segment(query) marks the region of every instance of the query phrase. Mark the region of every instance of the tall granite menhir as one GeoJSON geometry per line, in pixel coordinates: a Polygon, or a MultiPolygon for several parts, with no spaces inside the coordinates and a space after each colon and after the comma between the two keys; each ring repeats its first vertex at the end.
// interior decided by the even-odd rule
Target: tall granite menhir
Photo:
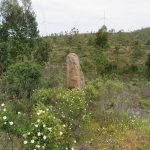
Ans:
{"type": "Polygon", "coordinates": [[[81,90],[83,89],[85,84],[84,77],[80,64],[78,55],[74,53],[70,53],[67,57],[67,85],[68,89],[74,89],[81,90]]]}

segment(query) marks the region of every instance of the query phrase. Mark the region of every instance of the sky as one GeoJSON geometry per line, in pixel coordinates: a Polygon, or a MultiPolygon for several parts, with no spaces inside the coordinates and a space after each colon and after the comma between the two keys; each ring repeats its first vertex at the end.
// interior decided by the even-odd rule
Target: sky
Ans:
{"type": "Polygon", "coordinates": [[[122,29],[125,31],[131,31],[146,27],[150,27],[150,0],[32,0],[32,6],[34,11],[35,11],[37,18],[38,25],[40,32],[41,35],[49,35],[53,33],[58,33],[62,32],[69,31],[74,27],[78,29],[80,33],[92,32],[96,32],[104,23],[104,15],[105,17],[105,23],[109,30],[110,29],[115,29],[115,31],[118,31],[122,29]]]}

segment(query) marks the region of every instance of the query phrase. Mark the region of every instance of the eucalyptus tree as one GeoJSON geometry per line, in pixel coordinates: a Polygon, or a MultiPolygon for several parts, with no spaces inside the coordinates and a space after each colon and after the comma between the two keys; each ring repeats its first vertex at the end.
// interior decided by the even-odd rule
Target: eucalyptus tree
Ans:
{"type": "Polygon", "coordinates": [[[16,0],[1,0],[0,5],[0,20],[1,18],[0,25],[0,52],[1,56],[0,57],[0,61],[1,65],[0,72],[2,72],[7,65],[5,64],[14,63],[18,61],[24,61],[24,59],[31,59],[33,51],[35,51],[36,40],[37,40],[39,36],[39,32],[37,27],[38,25],[36,21],[36,17],[34,12],[32,9],[30,0],[24,0],[20,1],[23,3],[20,3],[16,0]]]}

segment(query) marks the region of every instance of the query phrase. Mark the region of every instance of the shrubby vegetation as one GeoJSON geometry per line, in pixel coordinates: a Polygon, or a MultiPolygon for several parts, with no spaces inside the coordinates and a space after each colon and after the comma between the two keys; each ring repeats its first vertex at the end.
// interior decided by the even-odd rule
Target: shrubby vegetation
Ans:
{"type": "Polygon", "coordinates": [[[26,62],[18,63],[17,63],[8,67],[6,74],[7,79],[8,83],[8,92],[13,94],[9,94],[12,95],[18,98],[25,97],[30,98],[32,92],[38,85],[40,81],[41,75],[41,69],[39,65],[33,62],[29,61],[24,61],[26,62]]]}
{"type": "Polygon", "coordinates": [[[49,40],[45,39],[40,39],[39,34],[37,27],[36,17],[34,12],[32,9],[31,5],[31,1],[23,0],[21,6],[17,0],[13,1],[9,0],[2,0],[1,2],[0,11],[0,15],[2,19],[0,23],[0,53],[1,55],[0,60],[1,64],[0,73],[1,74],[6,71],[7,67],[13,63],[22,62],[28,60],[34,60],[41,64],[48,61],[49,55],[52,48],[50,44],[51,44],[49,40]]]}
{"type": "Polygon", "coordinates": [[[101,30],[100,28],[96,35],[96,45],[97,45],[102,48],[106,48],[108,45],[108,35],[107,28],[104,24],[104,26],[102,26],[101,30]]]}
{"type": "Polygon", "coordinates": [[[76,90],[70,91],[65,90],[67,89],[60,88],[56,88],[54,89],[45,89],[35,90],[32,97],[33,101],[37,102],[40,101],[47,105],[50,105],[52,108],[56,116],[60,119],[65,123],[66,123],[73,129],[82,125],[82,123],[87,122],[89,118],[89,116],[87,108],[87,103],[85,97],[85,93],[81,91],[81,92],[76,90]]]}
{"type": "Polygon", "coordinates": [[[51,109],[41,104],[38,104],[35,109],[29,121],[27,118],[27,114],[23,114],[20,112],[17,113],[19,114],[15,114],[6,107],[4,103],[2,103],[1,106],[0,121],[0,125],[1,129],[18,137],[24,139],[23,143],[24,143],[26,149],[30,150],[31,149],[46,149],[44,150],[51,149],[64,149],[64,150],[73,148],[72,147],[74,142],[72,137],[71,135],[70,128],[66,125],[68,124],[62,124],[61,120],[57,119],[54,115],[51,109]],[[27,120],[24,119],[26,118],[27,120]]]}

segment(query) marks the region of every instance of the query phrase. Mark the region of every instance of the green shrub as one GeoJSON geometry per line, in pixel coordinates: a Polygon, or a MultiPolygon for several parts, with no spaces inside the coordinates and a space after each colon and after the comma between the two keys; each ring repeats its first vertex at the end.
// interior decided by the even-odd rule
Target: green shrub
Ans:
{"type": "Polygon", "coordinates": [[[54,112],[57,117],[61,119],[64,123],[68,124],[73,129],[79,126],[79,124],[82,124],[89,116],[88,117],[87,103],[85,97],[85,93],[82,91],[72,90],[68,90],[61,88],[55,88],[53,89],[43,89],[35,90],[32,96],[32,98],[35,102],[36,100],[42,102],[43,102],[46,104],[51,105],[54,112]]]}
{"type": "Polygon", "coordinates": [[[108,92],[111,97],[116,95],[117,94],[118,94],[123,90],[124,86],[124,84],[118,81],[107,80],[105,84],[106,88],[108,92]]]}
{"type": "Polygon", "coordinates": [[[46,39],[38,39],[37,43],[38,45],[37,49],[35,53],[35,57],[34,55],[36,61],[41,64],[45,64],[43,63],[48,62],[50,54],[50,53],[52,50],[51,41],[50,41],[46,39]]]}
{"type": "Polygon", "coordinates": [[[66,124],[64,124],[61,120],[56,118],[53,112],[52,108],[49,108],[40,103],[35,108],[32,114],[33,115],[22,114],[22,112],[18,112],[17,114],[9,107],[2,103],[0,107],[0,130],[6,132],[4,133],[10,134],[19,138],[24,139],[24,143],[25,149],[29,150],[38,149],[49,150],[47,149],[61,150],[59,149],[66,150],[66,149],[71,150],[73,147],[73,140],[70,127],[66,124]]]}
{"type": "Polygon", "coordinates": [[[104,75],[106,71],[106,67],[108,66],[108,60],[106,54],[102,52],[96,51],[91,55],[92,57],[90,58],[94,60],[93,61],[95,65],[94,67],[96,68],[96,71],[98,75],[104,75]]]}
{"type": "Polygon", "coordinates": [[[11,96],[20,97],[26,97],[30,98],[32,90],[36,88],[38,85],[40,81],[41,73],[40,66],[37,64],[31,61],[25,61],[27,62],[23,62],[11,65],[8,69],[6,73],[8,84],[9,84],[8,89],[11,96]]]}
{"type": "Polygon", "coordinates": [[[96,45],[102,48],[104,48],[108,46],[108,35],[107,28],[104,24],[104,27],[103,25],[101,29],[99,29],[99,30],[96,34],[96,45]]]}
{"type": "Polygon", "coordinates": [[[35,112],[32,117],[33,118],[33,122],[27,132],[23,135],[25,139],[24,138],[24,143],[26,147],[29,150],[38,149],[49,150],[47,149],[58,150],[67,150],[65,149],[71,150],[71,149],[73,145],[73,139],[72,139],[70,130],[66,124],[63,124],[61,120],[56,118],[51,109],[52,108],[48,108],[41,104],[38,104],[36,108],[35,107],[35,112]]]}
{"type": "Polygon", "coordinates": [[[140,109],[141,108],[146,110],[150,110],[150,99],[146,99],[139,102],[140,109]]]}
{"type": "Polygon", "coordinates": [[[19,138],[22,138],[23,132],[25,132],[29,127],[30,122],[24,114],[21,114],[21,112],[17,112],[17,113],[12,109],[11,105],[7,104],[7,107],[6,104],[2,103],[0,107],[0,130],[1,130],[9,134],[11,134],[19,138]]]}
{"type": "Polygon", "coordinates": [[[98,79],[91,81],[90,81],[87,83],[85,88],[86,100],[91,101],[99,101],[102,96],[104,93],[104,87],[105,89],[104,85],[104,81],[103,83],[102,79],[98,78],[98,79]]]}
{"type": "Polygon", "coordinates": [[[50,89],[37,89],[39,90],[35,90],[32,95],[32,100],[35,102],[39,102],[48,103],[51,101],[47,101],[51,98],[50,92],[51,93],[52,90],[50,89]]]}

